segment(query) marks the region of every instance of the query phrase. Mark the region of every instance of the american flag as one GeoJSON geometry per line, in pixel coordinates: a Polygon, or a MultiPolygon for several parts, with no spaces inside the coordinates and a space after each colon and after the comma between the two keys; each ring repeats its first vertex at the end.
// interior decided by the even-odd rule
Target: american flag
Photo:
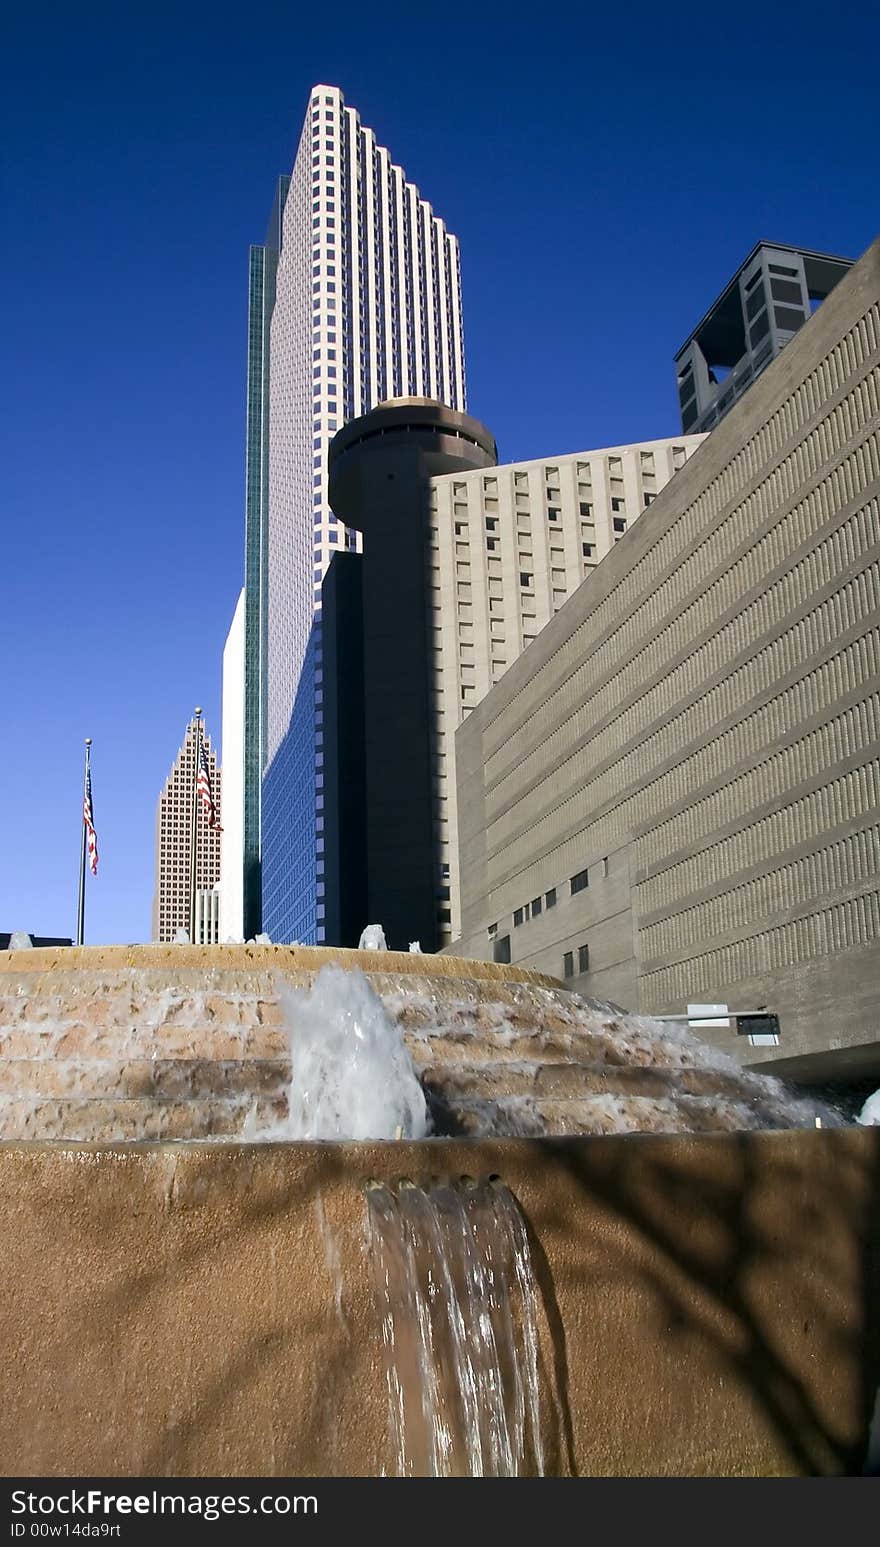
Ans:
{"type": "Polygon", "coordinates": [[[202,802],[206,816],[208,827],[222,832],[217,817],[211,788],[209,772],[204,743],[200,741],[197,783],[197,792],[202,802]]]}
{"type": "Polygon", "coordinates": [[[89,867],[93,876],[97,875],[98,861],[98,853],[97,838],[93,820],[92,796],[90,767],[86,767],[83,808],[83,816],[86,833],[86,842],[89,867]]]}

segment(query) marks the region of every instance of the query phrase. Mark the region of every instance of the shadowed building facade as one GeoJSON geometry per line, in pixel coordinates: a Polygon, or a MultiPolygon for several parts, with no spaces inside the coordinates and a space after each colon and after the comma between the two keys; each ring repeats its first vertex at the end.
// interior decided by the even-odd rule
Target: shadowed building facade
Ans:
{"type": "Polygon", "coordinates": [[[461,726],[456,739],[463,929],[454,950],[468,956],[501,957],[564,977],[582,992],[645,1011],[679,1016],[700,1003],[774,1012],[780,1019],[779,1047],[753,1047],[734,1022],[699,1033],[750,1060],[795,1061],[799,1078],[868,1074],[880,1068],[880,892],[878,886],[880,756],[880,242],[875,243],[652,505],[651,516],[629,531],[461,726]]]}

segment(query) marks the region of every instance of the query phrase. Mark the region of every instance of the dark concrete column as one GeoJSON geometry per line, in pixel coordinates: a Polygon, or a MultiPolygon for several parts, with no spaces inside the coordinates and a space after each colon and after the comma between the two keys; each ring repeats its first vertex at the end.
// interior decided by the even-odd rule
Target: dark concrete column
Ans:
{"type": "Polygon", "coordinates": [[[362,557],[354,552],[336,552],[322,582],[323,697],[324,701],[322,784],[324,819],[325,944],[356,949],[365,922],[368,904],[367,889],[366,808],[364,773],[364,699],[363,668],[362,557]]]}
{"type": "Polygon", "coordinates": [[[425,950],[436,950],[438,936],[432,751],[433,685],[427,579],[427,538],[430,478],[496,465],[494,438],[477,420],[425,399],[397,399],[348,424],[334,438],[329,451],[329,500],[334,511],[347,525],[363,531],[362,607],[363,611],[364,733],[368,921],[383,924],[390,948],[405,949],[409,939],[418,938],[425,950]]]}

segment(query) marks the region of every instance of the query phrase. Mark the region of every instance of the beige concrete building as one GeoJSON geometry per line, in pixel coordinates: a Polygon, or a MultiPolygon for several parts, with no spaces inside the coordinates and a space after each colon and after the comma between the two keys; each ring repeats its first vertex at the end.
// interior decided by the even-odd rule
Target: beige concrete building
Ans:
{"type": "Polygon", "coordinates": [[[696,1003],[775,1012],[780,1017],[780,1046],[754,1048],[731,1021],[701,1033],[750,1060],[786,1060],[820,1054],[814,1073],[869,1073],[880,1064],[880,888],[878,882],[880,739],[880,246],[877,241],[653,503],[649,520],[636,523],[460,727],[456,739],[463,930],[454,950],[479,957],[495,956],[564,976],[580,991],[654,1013],[683,1014],[696,1003]]]}
{"type": "MultiPolygon", "coordinates": [[[[172,943],[177,929],[190,929],[191,814],[196,752],[196,723],[193,719],[187,728],[185,739],[162,790],[157,807],[155,881],[152,922],[152,939],[160,943],[172,943]]],[[[204,943],[215,943],[218,938],[218,889],[220,877],[221,830],[208,828],[200,807],[196,843],[196,880],[197,898],[204,893],[197,907],[197,939],[204,943]]],[[[215,752],[203,727],[202,734],[217,819],[221,820],[221,780],[215,752]]]]}
{"type": "Polygon", "coordinates": [[[429,602],[435,701],[433,749],[436,784],[436,845],[450,897],[438,920],[444,945],[460,933],[457,804],[453,741],[457,727],[655,499],[706,437],[698,434],[589,451],[431,478],[429,520],[429,602]]]}

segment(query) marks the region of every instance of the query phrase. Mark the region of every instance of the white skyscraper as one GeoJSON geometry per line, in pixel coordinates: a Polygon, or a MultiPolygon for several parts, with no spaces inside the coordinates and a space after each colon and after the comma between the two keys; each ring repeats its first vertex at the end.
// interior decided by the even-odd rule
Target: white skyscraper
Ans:
{"type": "Polygon", "coordinates": [[[248,520],[246,594],[245,867],[254,859],[257,769],[263,774],[261,813],[262,926],[276,941],[323,939],[323,862],[320,584],[335,549],[358,540],[335,519],[326,500],[326,454],[329,441],[343,423],[389,397],[428,396],[463,410],[465,397],[458,242],[335,87],[314,87],[292,175],[281,182],[266,247],[252,250],[248,409],[248,520]]]}

